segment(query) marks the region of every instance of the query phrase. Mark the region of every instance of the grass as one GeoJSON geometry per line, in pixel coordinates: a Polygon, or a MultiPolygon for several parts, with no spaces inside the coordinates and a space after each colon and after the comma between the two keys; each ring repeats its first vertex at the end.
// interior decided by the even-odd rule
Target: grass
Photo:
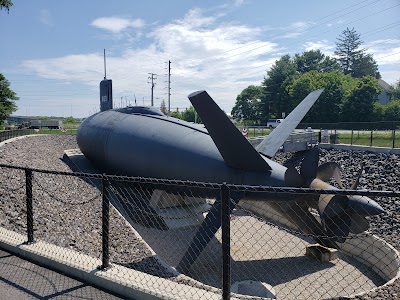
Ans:
{"type": "MultiPolygon", "coordinates": [[[[269,134],[271,131],[270,129],[264,128],[251,128],[251,127],[247,129],[247,136],[248,138],[255,137],[265,136],[269,134]]],[[[241,131],[242,131],[242,128],[237,128],[241,131]]]]}
{"type": "MultiPolygon", "coordinates": [[[[391,130],[385,133],[381,132],[372,132],[372,145],[371,142],[371,132],[359,131],[354,131],[353,134],[349,133],[339,133],[339,144],[347,144],[369,146],[382,147],[393,148],[393,138],[391,130]]],[[[268,135],[272,131],[266,128],[257,128],[249,127],[247,136],[248,138],[264,136],[268,135]]],[[[394,148],[400,148],[400,130],[397,130],[396,132],[394,148]]],[[[242,127],[237,128],[242,132],[242,127]]]]}
{"type": "Polygon", "coordinates": [[[65,128],[62,132],[60,129],[53,129],[43,128],[39,130],[38,134],[76,134],[77,130],[77,128],[68,128],[70,129],[65,128]]]}
{"type": "MultiPolygon", "coordinates": [[[[369,146],[384,147],[393,148],[393,138],[392,133],[372,133],[372,144],[371,141],[371,133],[358,133],[354,132],[353,135],[349,134],[339,134],[339,144],[347,144],[360,145],[369,146]]],[[[394,148],[400,147],[400,133],[396,133],[395,139],[395,143],[394,148]]]]}

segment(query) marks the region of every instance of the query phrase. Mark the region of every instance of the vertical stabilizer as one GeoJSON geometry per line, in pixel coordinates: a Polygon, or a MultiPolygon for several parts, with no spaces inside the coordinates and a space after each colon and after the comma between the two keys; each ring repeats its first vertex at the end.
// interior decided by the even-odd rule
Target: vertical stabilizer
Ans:
{"type": "Polygon", "coordinates": [[[113,105],[112,88],[112,80],[109,79],[105,79],[100,82],[100,111],[105,111],[111,109],[113,109],[113,105]]]}

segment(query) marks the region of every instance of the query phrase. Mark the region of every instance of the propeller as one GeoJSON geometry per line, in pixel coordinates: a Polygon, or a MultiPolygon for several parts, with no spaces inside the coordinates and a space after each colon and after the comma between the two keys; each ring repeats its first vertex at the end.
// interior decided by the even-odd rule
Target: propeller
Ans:
{"type": "MultiPolygon", "coordinates": [[[[343,195],[325,194],[319,196],[318,203],[318,209],[320,216],[322,226],[330,241],[342,243],[345,241],[349,233],[358,234],[369,228],[369,222],[365,217],[382,213],[384,210],[376,202],[369,198],[355,195],[343,195]]],[[[285,182],[288,186],[299,187],[308,187],[329,190],[336,190],[338,189],[326,182],[333,178],[340,188],[344,190],[341,174],[343,171],[340,165],[335,162],[327,162],[318,166],[319,156],[319,148],[314,148],[305,155],[301,164],[299,173],[294,167],[289,167],[285,173],[285,182]]],[[[351,186],[351,189],[357,189],[363,170],[363,164],[360,169],[354,181],[351,186]]]]}

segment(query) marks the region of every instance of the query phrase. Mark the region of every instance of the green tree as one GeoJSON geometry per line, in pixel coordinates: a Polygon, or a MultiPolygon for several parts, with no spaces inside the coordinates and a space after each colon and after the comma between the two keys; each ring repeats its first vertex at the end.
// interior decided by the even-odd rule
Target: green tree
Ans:
{"type": "Polygon", "coordinates": [[[275,63],[268,72],[262,84],[264,91],[264,96],[263,100],[261,104],[261,114],[262,118],[267,119],[271,117],[281,117],[281,113],[285,111],[286,102],[289,96],[285,88],[285,81],[289,79],[297,74],[297,66],[295,62],[291,59],[290,55],[285,55],[275,62],[275,63]]]}
{"type": "Polygon", "coordinates": [[[232,117],[236,119],[244,122],[248,125],[253,124],[258,124],[261,120],[261,110],[260,105],[263,98],[263,87],[259,86],[250,85],[245,89],[237,96],[235,105],[231,112],[232,117]]]}
{"type": "Polygon", "coordinates": [[[9,87],[10,85],[6,78],[0,73],[0,124],[2,124],[6,118],[12,114],[17,108],[17,107],[14,101],[19,99],[14,91],[12,91],[9,87]]]}
{"type": "Polygon", "coordinates": [[[165,100],[162,100],[161,104],[160,109],[163,114],[167,115],[168,113],[166,106],[165,100]]]}
{"type": "Polygon", "coordinates": [[[374,77],[378,79],[381,77],[379,72],[378,71],[378,66],[376,62],[370,54],[366,54],[362,53],[357,58],[354,62],[353,62],[351,75],[354,77],[359,78],[369,75],[374,77]]]}
{"type": "Polygon", "coordinates": [[[373,120],[376,121],[383,121],[384,119],[386,105],[383,105],[378,102],[374,102],[373,105],[373,120]]]}
{"type": "Polygon", "coordinates": [[[171,111],[170,116],[178,119],[182,119],[181,114],[182,113],[180,113],[178,108],[175,109],[177,110],[171,111]]]}
{"type": "Polygon", "coordinates": [[[311,71],[298,76],[293,81],[287,88],[291,98],[290,102],[291,106],[287,112],[290,113],[310,92],[320,88],[324,88],[324,91],[305,117],[303,122],[316,123],[337,122],[340,120],[341,108],[343,103],[343,99],[351,92],[347,91],[352,88],[354,79],[349,75],[345,75],[339,71],[335,71],[324,73],[320,73],[316,71],[311,71]]]}
{"type": "Polygon", "coordinates": [[[64,123],[73,124],[80,123],[71,116],[69,117],[68,117],[64,119],[64,123]]]}
{"type": "Polygon", "coordinates": [[[391,86],[390,92],[392,97],[392,100],[400,100],[400,78],[395,84],[391,86]]]}
{"type": "Polygon", "coordinates": [[[400,121],[400,100],[394,100],[387,104],[384,110],[384,117],[385,121],[400,121]]]}
{"type": "Polygon", "coordinates": [[[377,99],[377,95],[379,94],[381,90],[378,84],[376,79],[371,76],[366,76],[358,80],[356,88],[352,91],[350,96],[344,103],[342,111],[342,121],[348,121],[359,122],[374,121],[374,103],[377,99]]]}
{"type": "Polygon", "coordinates": [[[295,54],[294,61],[297,66],[297,72],[301,74],[309,72],[314,70],[320,72],[330,72],[336,70],[341,70],[340,66],[336,60],[336,59],[326,56],[319,50],[312,50],[301,53],[303,54],[295,54]]]}
{"type": "Polygon", "coordinates": [[[196,117],[195,114],[195,110],[193,106],[189,106],[191,107],[184,109],[186,110],[181,113],[181,119],[186,121],[189,122],[195,122],[196,117]]]}
{"type": "Polygon", "coordinates": [[[8,0],[0,0],[0,10],[4,9],[3,8],[7,10],[8,13],[10,8],[10,7],[14,5],[13,4],[12,1],[8,0]]]}
{"type": "Polygon", "coordinates": [[[341,66],[344,73],[349,74],[353,77],[359,78],[363,76],[369,75],[375,77],[380,76],[378,72],[378,67],[375,61],[370,54],[366,54],[366,49],[360,49],[360,47],[363,42],[360,37],[360,34],[357,33],[354,28],[350,29],[348,28],[339,35],[336,44],[336,49],[334,53],[338,56],[338,60],[341,66]]]}

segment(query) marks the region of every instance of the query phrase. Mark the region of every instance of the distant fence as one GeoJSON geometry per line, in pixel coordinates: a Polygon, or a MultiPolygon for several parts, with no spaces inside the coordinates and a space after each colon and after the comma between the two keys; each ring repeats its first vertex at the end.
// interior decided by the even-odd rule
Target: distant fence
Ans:
{"type": "Polygon", "coordinates": [[[75,128],[59,129],[54,129],[43,128],[39,129],[16,129],[0,131],[0,142],[4,141],[8,139],[17,137],[25,135],[38,134],[76,134],[77,129],[75,128]]]}
{"type": "MultiPolygon", "coordinates": [[[[320,133],[319,142],[335,144],[343,144],[356,145],[373,146],[391,148],[400,148],[400,122],[349,122],[345,123],[300,123],[297,127],[296,132],[292,135],[309,132],[320,133]]],[[[238,126],[238,128],[247,138],[266,136],[272,131],[264,126],[238,126]]],[[[292,138],[292,136],[288,140],[289,143],[292,138]]]]}
{"type": "Polygon", "coordinates": [[[296,127],[299,129],[305,129],[309,127],[316,129],[342,130],[359,130],[363,131],[380,130],[385,130],[389,131],[396,130],[400,130],[400,121],[379,121],[375,122],[343,122],[321,123],[301,123],[296,127]]]}
{"type": "MultiPolygon", "coordinates": [[[[157,282],[157,292],[178,299],[184,298],[179,287],[193,287],[194,295],[187,294],[188,298],[208,299],[210,293],[224,299],[233,297],[246,299],[250,296],[271,297],[275,295],[279,299],[312,299],[331,298],[361,293],[383,284],[396,276],[400,264],[395,250],[371,233],[375,233],[399,246],[395,230],[400,224],[398,200],[400,193],[388,191],[366,191],[320,190],[204,183],[51,171],[4,165],[0,165],[0,227],[26,235],[27,244],[40,240],[76,251],[76,255],[88,255],[101,261],[99,268],[105,271],[118,265],[139,271],[137,276],[129,277],[131,281],[145,285],[156,284],[143,274],[150,274],[164,279],[169,288],[163,291],[157,282]],[[327,194],[354,195],[373,198],[383,207],[392,209],[390,214],[371,218],[371,231],[350,235],[341,246],[338,252],[309,247],[317,241],[327,239],[326,233],[315,234],[315,228],[302,227],[302,231],[294,224],[311,217],[319,222],[315,201],[327,194]],[[267,202],[262,199],[303,196],[302,201],[294,202],[267,202]]],[[[362,218],[344,213],[340,217],[344,220],[362,218]]]]}
{"type": "Polygon", "coordinates": [[[14,138],[20,136],[33,134],[36,132],[32,129],[20,129],[18,130],[10,130],[0,131],[0,142],[4,141],[8,139],[14,138]]]}

